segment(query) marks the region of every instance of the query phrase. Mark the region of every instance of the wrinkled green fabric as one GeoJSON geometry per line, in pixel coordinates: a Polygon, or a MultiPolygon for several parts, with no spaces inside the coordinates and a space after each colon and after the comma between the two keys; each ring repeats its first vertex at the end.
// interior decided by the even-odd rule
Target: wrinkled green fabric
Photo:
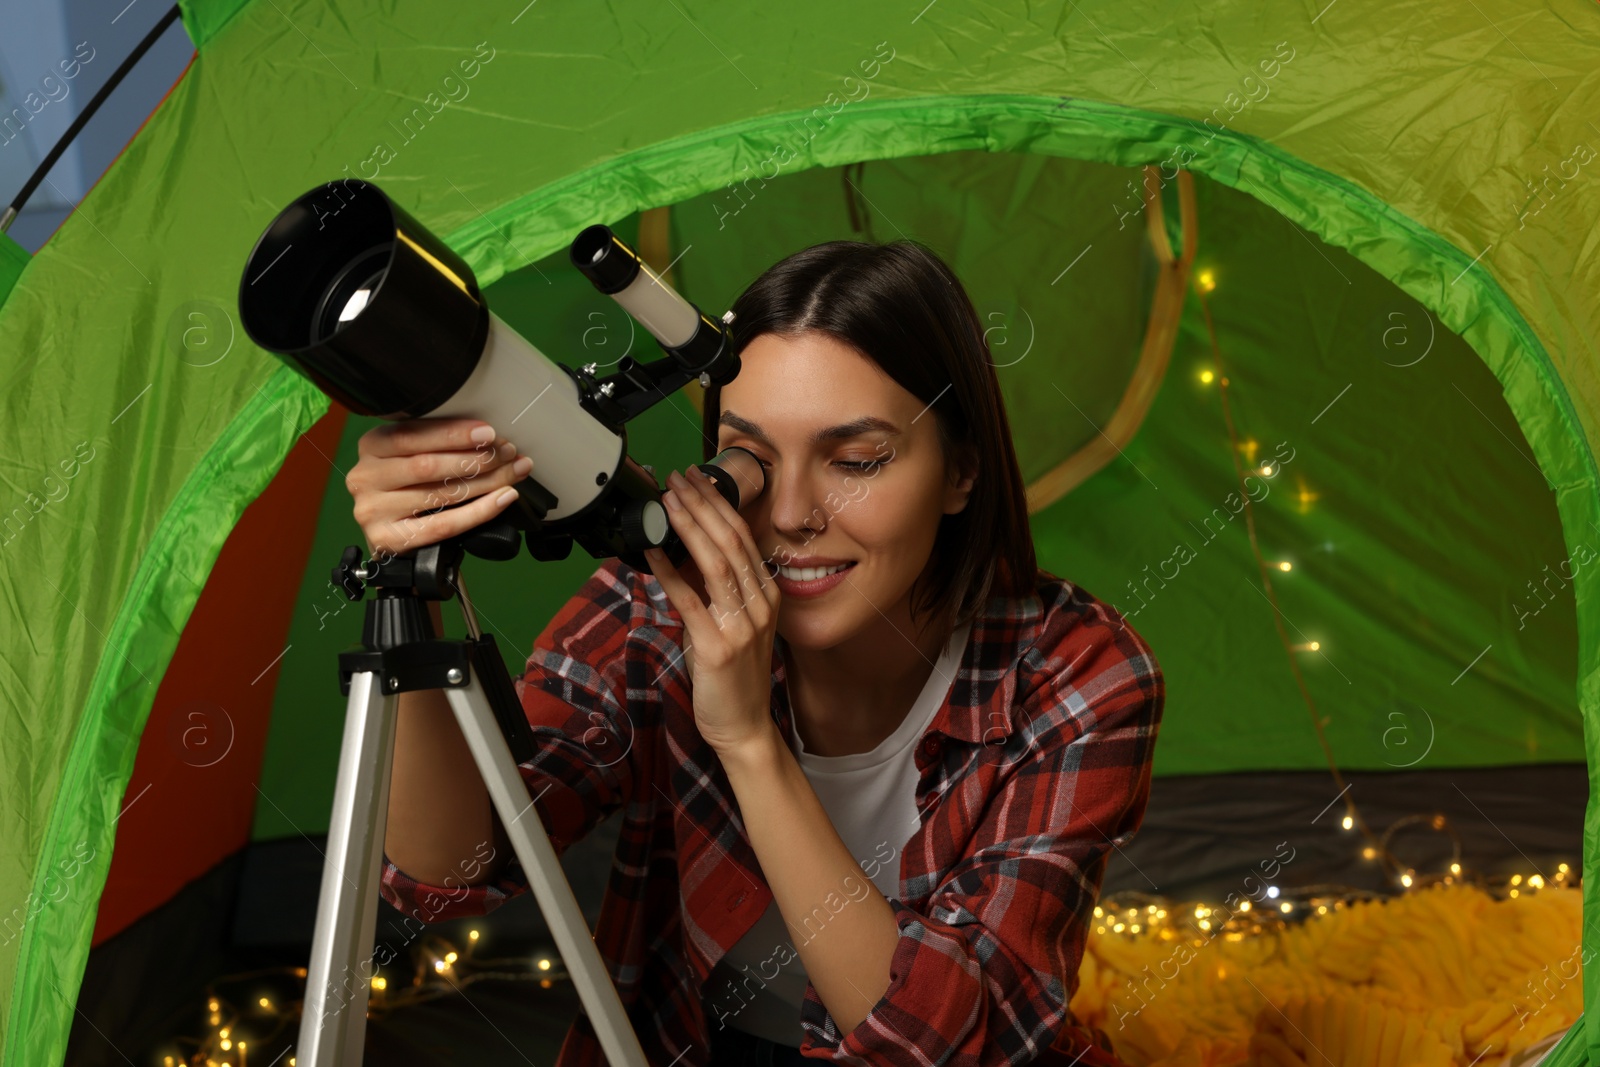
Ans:
{"type": "Polygon", "coordinates": [[[30,259],[29,253],[8,236],[0,233],[0,305],[2,305],[30,259]]]}
{"type": "MultiPolygon", "coordinates": [[[[29,428],[8,451],[4,487],[25,515],[5,545],[0,900],[51,899],[76,844],[94,845],[96,859],[0,949],[1,1065],[60,1062],[128,774],[158,680],[228,530],[327,400],[238,334],[234,291],[250,245],[280,207],[318,182],[348,173],[372,177],[466,257],[485,285],[563,248],[581,226],[712,195],[749,176],[787,135],[795,153],[785,172],[966,151],[1029,153],[1121,167],[1172,160],[1273,210],[1254,214],[1215,188],[1206,211],[1244,223],[1282,263],[1220,262],[1213,309],[1238,365],[1234,415],[1260,441],[1315,440],[1282,474],[1337,492],[1312,504],[1359,544],[1392,534],[1388,549],[1275,583],[1288,619],[1330,629],[1327,657],[1300,661],[1354,766],[1374,759],[1379,711],[1428,709],[1453,760],[1540,759],[1572,749],[1572,723],[1559,720],[1561,653],[1513,638],[1512,578],[1483,568],[1574,554],[1600,529],[1592,442],[1599,431],[1600,203],[1571,186],[1600,103],[1592,4],[1439,6],[1348,1],[1264,19],[1255,5],[1076,4],[1031,14],[945,0],[916,12],[825,2],[788,10],[731,5],[604,10],[546,5],[412,9],[281,1],[185,10],[204,47],[189,72],[0,305],[5,425],[29,428]],[[1303,319],[1300,341],[1358,337],[1387,306],[1352,260],[1396,285],[1413,330],[1423,307],[1493,372],[1503,408],[1471,376],[1433,378],[1440,395],[1409,394],[1418,425],[1364,440],[1338,420],[1401,359],[1355,367],[1347,349],[1280,349],[1269,310],[1252,313],[1246,294],[1303,319]],[[1493,600],[1505,635],[1432,705],[1412,693],[1338,694],[1335,650],[1390,636],[1397,662],[1466,669],[1491,618],[1493,600]],[[1416,443],[1431,419],[1486,422],[1509,437],[1497,453],[1488,435],[1432,482],[1409,470],[1391,442],[1416,443]],[[236,339],[227,359],[197,367],[171,330],[197,307],[236,339]],[[82,442],[94,450],[61,497],[33,511],[33,498],[82,442]],[[1506,727],[1483,719],[1497,703],[1523,708],[1536,750],[1507,750],[1506,727]],[[827,120],[809,140],[791,132],[819,108],[827,120]],[[1565,544],[1548,540],[1549,501],[1555,504],[1565,544]],[[1403,551],[1430,533],[1438,560],[1403,551]],[[865,76],[881,41],[894,55],[865,76]],[[1344,381],[1352,391],[1311,422],[1344,381]],[[1317,273],[1343,262],[1348,281],[1317,273]]],[[[1228,492],[1214,393],[1186,393],[1205,348],[1191,306],[1152,423],[1169,416],[1207,439],[1141,434],[1124,457],[1037,519],[1047,564],[1115,603],[1130,562],[1151,563],[1162,524],[1228,492]]],[[[1192,572],[1150,602],[1148,636],[1193,690],[1170,705],[1163,738],[1238,733],[1238,745],[1304,745],[1305,709],[1289,690],[1237,537],[1200,550],[1192,572]],[[1239,687],[1200,661],[1224,625],[1256,655],[1269,708],[1231,699],[1239,687]],[[1206,633],[1181,632],[1186,600],[1216,620],[1206,633]]],[[[1600,763],[1600,616],[1592,567],[1529,626],[1577,623],[1576,697],[1590,769],[1600,763]]],[[[1027,249],[1075,253],[1073,227],[1103,230],[1109,205],[1084,203],[1062,232],[1028,224],[1012,236],[1027,249]]],[[[1032,471],[1054,439],[1036,421],[1059,418],[1070,440],[1082,434],[1076,413],[1042,407],[1017,432],[1032,471]]],[[[1586,915],[1600,902],[1600,810],[1592,790],[1584,841],[1586,915]]],[[[1306,527],[1264,501],[1262,536],[1281,549],[1306,527]]],[[[1142,278],[1105,270],[1093,279],[1124,310],[1142,278]]],[[[1379,403],[1353,425],[1381,428],[1379,403]]],[[[1586,1035],[1591,1061],[1600,1061],[1600,1029],[1586,1035]]],[[[1439,366],[1464,351],[1446,342],[1439,366]]]]}

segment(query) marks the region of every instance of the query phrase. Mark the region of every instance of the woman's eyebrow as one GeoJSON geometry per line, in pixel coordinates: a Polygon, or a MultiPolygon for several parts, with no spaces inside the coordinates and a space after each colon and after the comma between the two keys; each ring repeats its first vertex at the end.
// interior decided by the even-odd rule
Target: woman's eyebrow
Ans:
{"type": "MultiPolygon", "coordinates": [[[[816,431],[810,436],[810,443],[815,445],[828,441],[852,438],[868,433],[879,432],[894,436],[900,435],[901,431],[892,422],[876,416],[863,416],[852,421],[816,431]]],[[[758,425],[731,412],[723,411],[718,424],[749,435],[770,446],[772,442],[766,433],[758,425]]]]}

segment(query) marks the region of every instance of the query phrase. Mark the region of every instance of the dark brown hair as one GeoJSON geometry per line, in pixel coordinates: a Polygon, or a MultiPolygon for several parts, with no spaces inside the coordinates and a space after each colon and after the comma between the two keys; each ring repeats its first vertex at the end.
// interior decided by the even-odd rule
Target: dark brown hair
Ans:
{"type": "MultiPolygon", "coordinates": [[[[990,595],[1025,596],[1032,593],[1038,572],[1023,483],[995,370],[977,313],[960,280],[938,255],[918,241],[904,239],[882,244],[840,240],[815,245],[788,256],[763,272],[733,303],[732,337],[738,351],[759,335],[773,333],[788,337],[820,330],[854,349],[924,403],[931,405],[947,465],[962,455],[977,455],[977,475],[965,509],[942,516],[932,552],[928,587],[912,590],[912,614],[950,620],[952,627],[971,619],[990,595]]],[[[721,414],[720,386],[706,389],[702,425],[706,460],[715,455],[721,414]]]]}

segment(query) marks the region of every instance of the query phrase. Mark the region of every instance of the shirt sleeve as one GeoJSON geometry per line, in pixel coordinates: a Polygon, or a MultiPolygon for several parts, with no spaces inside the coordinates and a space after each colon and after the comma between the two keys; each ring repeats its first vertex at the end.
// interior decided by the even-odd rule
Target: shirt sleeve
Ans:
{"type": "MultiPolygon", "coordinates": [[[[627,707],[627,680],[635,571],[615,559],[602,564],[537,637],[523,676],[513,683],[535,737],[535,755],[518,767],[532,803],[558,857],[622,804],[631,787],[633,726],[627,707]]],[[[466,881],[493,859],[497,842],[484,842],[461,868],[461,878],[447,877],[444,886],[418,882],[384,856],[379,894],[398,910],[425,923],[487,914],[530,887],[516,854],[509,855],[495,881],[472,885],[466,881]]]]}
{"type": "MultiPolygon", "coordinates": [[[[1164,702],[1164,681],[1153,656],[1131,629],[1100,626],[1089,641],[1055,650],[1041,684],[1034,685],[1016,712],[1018,729],[1034,731],[1024,754],[999,771],[973,835],[974,850],[955,865],[920,910],[889,897],[899,932],[886,990],[857,1028],[842,1036],[809,980],[802,1006],[803,1056],[878,1067],[923,1067],[930,1063],[972,1067],[1043,1062],[1063,1030],[1075,1026],[1068,1008],[1109,853],[1130,841],[1142,820],[1148,798],[1152,753],[1164,702]]],[[[1098,1051],[1083,1064],[1117,1062],[1098,1051]]],[[[946,803],[961,802],[957,785],[946,803]]]]}

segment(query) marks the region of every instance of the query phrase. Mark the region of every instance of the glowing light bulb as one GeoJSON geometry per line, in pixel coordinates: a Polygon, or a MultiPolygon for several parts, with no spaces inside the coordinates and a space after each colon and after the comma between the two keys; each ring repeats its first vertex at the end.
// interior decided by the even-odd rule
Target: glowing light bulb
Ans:
{"type": "Polygon", "coordinates": [[[1292,569],[1292,563],[1289,561],[1280,561],[1277,565],[1279,570],[1286,573],[1292,569]]]}
{"type": "Polygon", "coordinates": [[[1216,283],[1214,271],[1208,268],[1200,271],[1197,276],[1197,283],[1201,292],[1209,293],[1215,289],[1216,283]]]}
{"type": "Polygon", "coordinates": [[[1281,911],[1286,914],[1292,912],[1293,904],[1289,901],[1282,901],[1279,906],[1281,911]]]}
{"type": "Polygon", "coordinates": [[[1514,874],[1510,880],[1510,884],[1514,886],[1519,885],[1522,880],[1522,876],[1519,874],[1514,874]]]}
{"type": "Polygon", "coordinates": [[[1211,922],[1207,919],[1202,919],[1198,924],[1202,930],[1210,931],[1211,926],[1211,922]]]}
{"type": "Polygon", "coordinates": [[[1240,911],[1246,912],[1250,911],[1252,906],[1250,901],[1243,901],[1240,907],[1240,911]]]}
{"type": "Polygon", "coordinates": [[[1280,892],[1278,887],[1274,885],[1269,885],[1267,889],[1267,896],[1270,898],[1277,898],[1280,892]]]}
{"type": "Polygon", "coordinates": [[[550,960],[546,958],[541,958],[538,962],[538,968],[543,971],[547,971],[551,968],[552,964],[550,960]]]}
{"type": "Polygon", "coordinates": [[[469,940],[476,942],[480,936],[480,932],[475,929],[469,932],[469,940]]]}
{"type": "Polygon", "coordinates": [[[1365,846],[1362,851],[1362,858],[1369,860],[1375,858],[1376,853],[1374,848],[1371,846],[1365,846]]]}
{"type": "Polygon", "coordinates": [[[1461,873],[1461,867],[1459,863],[1452,862],[1450,868],[1451,874],[1459,876],[1461,873]]]}
{"type": "Polygon", "coordinates": [[[1342,824],[1343,829],[1347,831],[1351,830],[1354,824],[1353,817],[1347,814],[1343,817],[1342,824]]]}
{"type": "Polygon", "coordinates": [[[1204,384],[1209,384],[1214,381],[1215,375],[1213,371],[1209,369],[1205,369],[1200,372],[1199,377],[1200,381],[1204,384]]]}
{"type": "Polygon", "coordinates": [[[232,1042],[225,1038],[220,1041],[220,1047],[225,1051],[232,1049],[232,1042]]]}
{"type": "Polygon", "coordinates": [[[1403,886],[1410,887],[1413,882],[1413,878],[1410,872],[1402,873],[1400,880],[1403,886]]]}
{"type": "Polygon", "coordinates": [[[1264,477],[1271,477],[1275,470],[1273,465],[1269,462],[1267,463],[1263,463],[1259,469],[1260,474],[1264,477]]]}
{"type": "Polygon", "coordinates": [[[1140,924],[1135,923],[1130,926],[1130,932],[1135,933],[1140,933],[1140,924]]]}
{"type": "Polygon", "coordinates": [[[1098,918],[1103,916],[1104,912],[1102,907],[1097,905],[1094,909],[1093,915],[1098,918]]]}
{"type": "Polygon", "coordinates": [[[382,991],[386,989],[387,985],[386,979],[381,976],[375,976],[372,980],[371,986],[375,990],[382,991]]]}
{"type": "Polygon", "coordinates": [[[269,999],[266,997],[261,997],[258,1001],[259,1006],[264,1009],[269,1009],[271,1005],[269,999]]]}
{"type": "Polygon", "coordinates": [[[1529,886],[1536,888],[1543,888],[1545,882],[1540,874],[1535,874],[1529,877],[1528,882],[1529,886]]]}
{"type": "Polygon", "coordinates": [[[456,952],[450,951],[445,955],[445,960],[448,964],[452,964],[457,960],[458,956],[456,952]]]}

